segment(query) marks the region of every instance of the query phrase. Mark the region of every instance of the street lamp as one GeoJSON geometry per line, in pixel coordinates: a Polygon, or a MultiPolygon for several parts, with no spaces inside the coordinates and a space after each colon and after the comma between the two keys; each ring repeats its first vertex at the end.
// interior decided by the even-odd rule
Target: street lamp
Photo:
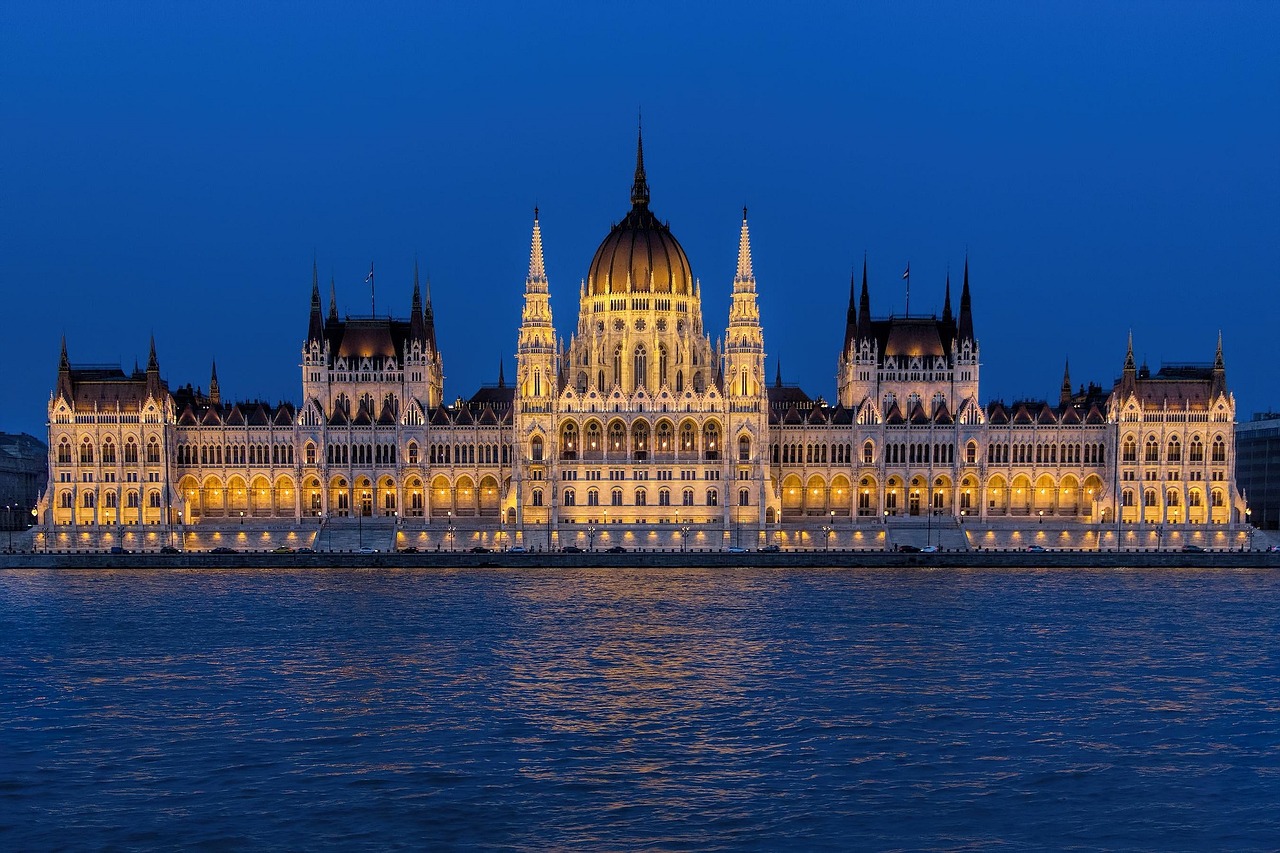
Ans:
{"type": "Polygon", "coordinates": [[[587,531],[589,539],[589,550],[594,551],[594,541],[596,534],[596,529],[594,525],[593,526],[589,526],[587,531]]]}
{"type": "Polygon", "coordinates": [[[829,552],[830,550],[830,537],[833,532],[832,527],[823,525],[822,530],[824,536],[825,550],[829,552]]]}
{"type": "Polygon", "coordinates": [[[681,543],[682,547],[681,550],[682,554],[686,552],[687,539],[690,529],[687,525],[680,528],[681,534],[681,543]]]}
{"type": "Polygon", "coordinates": [[[1038,512],[1039,520],[1039,524],[1042,525],[1043,524],[1044,510],[1039,510],[1038,512]]]}
{"type": "Polygon", "coordinates": [[[11,505],[6,505],[6,526],[8,533],[8,547],[7,552],[11,554],[13,553],[12,535],[13,531],[13,511],[14,507],[11,505]]]}
{"type": "Polygon", "coordinates": [[[452,521],[452,513],[450,509],[447,513],[447,522],[446,531],[448,543],[448,550],[452,552],[453,548],[454,527],[452,521]]]}

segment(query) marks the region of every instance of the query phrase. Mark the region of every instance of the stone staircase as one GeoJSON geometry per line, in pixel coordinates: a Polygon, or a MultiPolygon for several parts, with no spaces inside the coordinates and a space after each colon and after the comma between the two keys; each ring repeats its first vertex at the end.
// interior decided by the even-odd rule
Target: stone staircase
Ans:
{"type": "Polygon", "coordinates": [[[372,548],[380,552],[395,551],[396,526],[395,519],[381,518],[338,518],[326,520],[316,539],[314,547],[317,552],[357,552],[363,548],[372,548]]]}
{"type": "Polygon", "coordinates": [[[890,520],[888,525],[889,547],[893,551],[903,544],[921,548],[932,545],[946,551],[966,551],[971,549],[962,525],[954,518],[936,517],[931,521],[926,518],[909,517],[890,520]]]}

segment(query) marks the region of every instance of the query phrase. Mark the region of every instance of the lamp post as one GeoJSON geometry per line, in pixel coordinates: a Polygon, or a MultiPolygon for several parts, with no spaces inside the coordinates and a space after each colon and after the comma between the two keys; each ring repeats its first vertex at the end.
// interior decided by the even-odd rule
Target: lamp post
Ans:
{"type": "MultiPolygon", "coordinates": [[[[835,532],[835,519],[836,513],[834,509],[829,512],[831,533],[833,536],[835,532]]],[[[831,549],[828,543],[828,551],[831,549]]]]}
{"type": "Polygon", "coordinates": [[[594,525],[589,526],[587,531],[589,540],[589,550],[592,551],[594,550],[594,541],[596,534],[596,529],[594,525]]]}
{"type": "Polygon", "coordinates": [[[454,527],[452,521],[452,513],[450,509],[447,513],[447,520],[446,531],[449,551],[453,551],[453,545],[454,527]]]}
{"type": "Polygon", "coordinates": [[[1163,524],[1159,524],[1156,529],[1157,537],[1157,551],[1159,552],[1162,548],[1162,541],[1164,532],[1164,528],[1163,524]]]}
{"type": "Polygon", "coordinates": [[[830,538],[832,531],[833,533],[831,526],[823,525],[822,530],[824,537],[825,550],[829,552],[830,550],[830,538]]]}
{"type": "Polygon", "coordinates": [[[1039,519],[1039,524],[1042,525],[1043,523],[1044,511],[1039,509],[1038,513],[1039,519]]]}
{"type": "Polygon", "coordinates": [[[13,551],[12,539],[13,525],[13,510],[15,508],[11,505],[6,505],[6,526],[8,534],[8,545],[7,552],[11,554],[13,551]]]}

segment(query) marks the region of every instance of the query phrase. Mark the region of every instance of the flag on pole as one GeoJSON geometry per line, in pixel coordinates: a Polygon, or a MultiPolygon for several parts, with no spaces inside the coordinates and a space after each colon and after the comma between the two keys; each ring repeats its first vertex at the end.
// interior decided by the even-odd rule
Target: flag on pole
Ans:
{"type": "Polygon", "coordinates": [[[374,265],[372,261],[370,270],[366,277],[365,282],[373,284],[374,274],[374,265]]]}
{"type": "MultiPolygon", "coordinates": [[[[903,274],[901,278],[909,280],[910,272],[910,267],[908,262],[905,269],[903,274]]],[[[372,275],[372,270],[370,274],[372,275]]]]}
{"type": "Polygon", "coordinates": [[[371,315],[376,316],[376,309],[374,273],[374,263],[371,261],[370,269],[365,281],[370,284],[371,290],[371,315]]]}
{"type": "Polygon", "coordinates": [[[906,282],[906,303],[905,312],[906,316],[910,316],[909,308],[910,300],[910,267],[908,261],[902,277],[906,282]]]}

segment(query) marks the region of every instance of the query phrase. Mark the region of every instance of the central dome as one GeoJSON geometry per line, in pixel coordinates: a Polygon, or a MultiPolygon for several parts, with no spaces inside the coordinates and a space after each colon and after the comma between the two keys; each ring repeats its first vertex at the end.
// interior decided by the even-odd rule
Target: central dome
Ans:
{"type": "Polygon", "coordinates": [[[590,295],[604,295],[614,293],[647,292],[689,295],[693,294],[693,279],[687,255],[667,226],[660,222],[648,208],[649,192],[643,164],[642,139],[638,143],[636,172],[632,192],[632,209],[624,219],[613,227],[596,252],[588,272],[588,291],[590,295]]]}

